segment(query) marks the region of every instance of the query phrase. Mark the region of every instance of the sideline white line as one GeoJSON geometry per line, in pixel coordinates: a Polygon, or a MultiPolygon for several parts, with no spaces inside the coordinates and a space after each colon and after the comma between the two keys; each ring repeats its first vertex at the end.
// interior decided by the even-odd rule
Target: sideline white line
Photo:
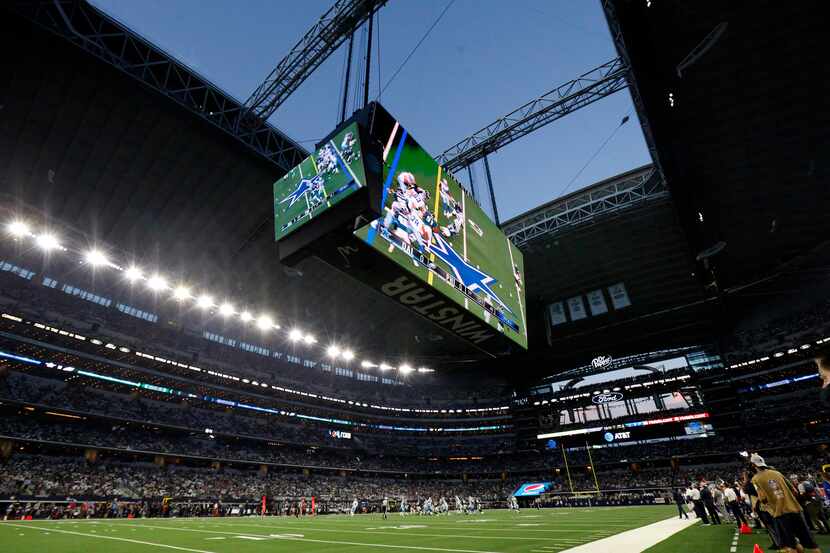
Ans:
{"type": "Polygon", "coordinates": [[[562,553],[595,553],[599,551],[623,551],[627,553],[640,553],[662,541],[674,534],[698,522],[699,519],[679,520],[673,516],[672,518],[630,530],[624,532],[563,551],[562,553]]]}
{"type": "MultiPolygon", "coordinates": [[[[48,531],[100,539],[106,539],[134,543],[143,545],[173,549],[195,553],[214,553],[209,551],[188,548],[170,545],[125,538],[86,533],[50,528],[48,531]]],[[[9,526],[24,528],[31,530],[45,530],[44,528],[32,525],[27,525],[11,523],[5,523],[9,526]]]]}
{"type": "MultiPolygon", "coordinates": [[[[247,533],[249,535],[260,537],[266,537],[280,540],[330,544],[339,545],[350,545],[364,547],[386,548],[416,550],[425,551],[436,551],[454,553],[500,553],[500,552],[476,550],[415,546],[354,542],[293,537],[286,535],[279,537],[274,537],[270,535],[247,533]]],[[[238,536],[241,532],[230,532],[214,530],[206,530],[144,525],[135,525],[144,528],[151,528],[173,531],[179,531],[214,534],[222,534],[238,536]]]]}
{"type": "MultiPolygon", "coordinates": [[[[592,529],[596,528],[596,522],[582,522],[578,524],[554,521],[540,524],[551,528],[541,528],[517,527],[515,522],[508,526],[491,527],[493,525],[483,526],[478,524],[461,526],[457,525],[459,521],[454,524],[452,520],[446,523],[420,519],[391,519],[387,522],[392,526],[400,524],[407,525],[422,525],[427,528],[439,530],[470,530],[494,532],[498,531],[529,532],[563,532],[586,531],[582,526],[592,529]]],[[[629,529],[654,522],[654,517],[642,520],[630,520],[626,523],[614,524],[607,524],[603,522],[602,526],[609,529],[613,532],[614,528],[629,529]]],[[[276,517],[269,517],[261,522],[270,525],[272,520],[287,523],[296,528],[313,528],[315,524],[322,524],[322,522],[306,521],[294,522],[276,517]]],[[[380,518],[373,519],[361,519],[368,524],[384,524],[380,518]]],[[[225,523],[231,523],[231,520],[255,520],[250,518],[231,519],[226,517],[219,520],[225,523]]],[[[135,519],[138,520],[171,521],[175,519],[135,519]]],[[[353,524],[361,520],[350,520],[353,524]]],[[[494,521],[503,523],[511,521],[494,521]]]]}
{"type": "MultiPolygon", "coordinates": [[[[581,528],[554,528],[548,529],[528,528],[524,527],[518,528],[483,528],[479,526],[435,526],[425,525],[424,530],[461,530],[478,532],[482,531],[493,532],[514,532],[523,534],[528,532],[547,533],[566,533],[583,532],[588,530],[581,528]]],[[[329,531],[348,531],[341,528],[335,529],[323,529],[305,525],[307,526],[292,525],[291,528],[308,531],[316,530],[329,531]]],[[[622,527],[626,529],[632,529],[632,524],[622,527]]],[[[283,525],[272,525],[268,524],[267,527],[279,527],[283,525]]],[[[223,524],[223,523],[213,523],[216,525],[223,524]]],[[[259,526],[264,529],[267,526],[259,526]]],[[[224,523],[232,525],[234,523],[224,523]]],[[[260,525],[251,525],[255,527],[260,525]]],[[[492,538],[498,536],[489,536],[492,538]]],[[[290,526],[283,526],[287,528],[290,526]]]]}
{"type": "MultiPolygon", "coordinates": [[[[485,530],[494,525],[516,524],[519,520],[501,519],[485,520],[475,518],[455,519],[444,517],[440,519],[413,516],[415,517],[394,518],[402,524],[422,524],[436,527],[443,526],[454,526],[460,524],[475,524],[475,528],[485,530]]],[[[655,516],[648,516],[639,521],[636,517],[603,520],[603,527],[620,527],[629,528],[639,522],[644,524],[654,521],[655,516]]],[[[571,520],[565,521],[557,519],[551,519],[545,520],[544,518],[536,521],[544,526],[567,527],[587,526],[595,528],[596,522],[585,520],[571,520]]],[[[326,522],[341,524],[354,523],[360,519],[330,519],[326,517],[326,522]]],[[[314,524],[312,520],[300,520],[291,524],[314,524]]],[[[381,517],[368,516],[364,521],[381,521],[381,517]]],[[[281,517],[272,517],[268,516],[267,519],[287,520],[281,517]]],[[[227,516],[222,520],[228,520],[227,516]]]]}
{"type": "MultiPolygon", "coordinates": [[[[352,530],[340,528],[338,529],[302,527],[302,530],[308,532],[326,532],[389,535],[431,537],[471,539],[485,539],[489,540],[496,539],[521,540],[541,541],[553,539],[547,536],[537,537],[493,536],[481,536],[465,534],[438,534],[407,531],[394,531],[394,525],[386,529],[370,530],[352,530]]],[[[215,526],[219,526],[233,528],[240,526],[258,528],[263,531],[269,528],[278,529],[297,529],[297,526],[275,525],[268,524],[267,526],[241,523],[229,523],[216,523],[215,526]]],[[[562,541],[570,541],[576,543],[582,543],[586,540],[574,539],[572,540],[559,540],[562,541]]]]}

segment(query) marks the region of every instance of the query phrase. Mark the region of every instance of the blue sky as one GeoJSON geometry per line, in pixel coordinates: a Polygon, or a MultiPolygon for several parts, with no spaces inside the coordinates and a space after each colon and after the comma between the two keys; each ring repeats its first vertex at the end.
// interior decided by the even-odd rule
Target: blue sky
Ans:
{"type": "MultiPolygon", "coordinates": [[[[381,101],[433,156],[530,99],[616,56],[598,0],[456,0],[431,34],[383,94],[381,101]]],[[[95,4],[175,56],[243,101],[334,0],[236,0],[92,0],[95,4]]],[[[650,161],[628,92],[623,90],[514,143],[489,157],[500,215],[503,221],[563,194],[650,161]],[[633,117],[571,185],[576,174],[614,130],[624,115],[633,117]]],[[[308,148],[337,124],[345,46],[322,65],[278,110],[270,121],[308,148]]],[[[371,95],[376,97],[379,82],[385,83],[450,0],[390,0],[380,13],[380,64],[374,56],[371,95]]],[[[473,172],[480,197],[485,191],[484,170],[477,164],[473,172]]]]}

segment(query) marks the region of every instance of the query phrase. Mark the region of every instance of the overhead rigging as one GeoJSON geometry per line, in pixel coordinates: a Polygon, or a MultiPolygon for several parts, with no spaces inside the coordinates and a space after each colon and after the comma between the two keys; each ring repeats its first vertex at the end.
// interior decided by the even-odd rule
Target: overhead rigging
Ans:
{"type": "Polygon", "coordinates": [[[454,172],[484,157],[548,124],[627,87],[628,67],[619,57],[596,67],[581,75],[530,101],[460,141],[435,158],[446,170],[454,172]]]}
{"type": "Polygon", "coordinates": [[[241,119],[241,125],[256,128],[267,120],[290,95],[365,21],[371,18],[375,11],[384,4],[386,0],[338,0],[312,27],[277,65],[244,103],[245,114],[241,119]]]}
{"type": "MultiPolygon", "coordinates": [[[[484,160],[485,172],[494,220],[499,225],[499,216],[489,163],[488,155],[513,142],[563,117],[627,87],[628,66],[622,59],[616,58],[585,73],[528,102],[460,141],[435,158],[446,170],[454,173],[465,167],[469,169],[471,165],[480,159],[484,160]]],[[[471,190],[473,186],[471,174],[468,170],[471,190]]]]}

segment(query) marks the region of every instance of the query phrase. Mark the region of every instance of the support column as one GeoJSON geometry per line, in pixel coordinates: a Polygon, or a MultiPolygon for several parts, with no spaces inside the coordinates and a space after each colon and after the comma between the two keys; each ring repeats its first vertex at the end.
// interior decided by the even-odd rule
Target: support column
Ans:
{"type": "Polygon", "coordinates": [[[346,113],[348,96],[353,52],[354,32],[352,32],[349,38],[347,60],[347,62],[344,79],[343,98],[339,123],[342,123],[346,117],[346,113]]]}
{"type": "Polygon", "coordinates": [[[474,183],[471,169],[471,165],[467,165],[468,179],[468,180],[470,184],[470,191],[473,198],[476,199],[476,192],[474,183]]]}
{"type": "Polygon", "coordinates": [[[574,491],[570,474],[569,467],[565,450],[564,445],[565,444],[561,444],[561,449],[565,466],[570,490],[573,495],[574,491]]]}
{"type": "Polygon", "coordinates": [[[364,89],[363,108],[369,103],[369,87],[371,68],[371,56],[373,33],[373,25],[375,13],[372,13],[369,18],[368,25],[368,32],[366,56],[364,84],[364,89]]]}
{"type": "Polygon", "coordinates": [[[500,222],[499,218],[497,205],[492,179],[491,173],[489,165],[488,156],[484,156],[484,162],[487,180],[491,201],[493,211],[494,219],[496,226],[500,226],[500,222]]]}

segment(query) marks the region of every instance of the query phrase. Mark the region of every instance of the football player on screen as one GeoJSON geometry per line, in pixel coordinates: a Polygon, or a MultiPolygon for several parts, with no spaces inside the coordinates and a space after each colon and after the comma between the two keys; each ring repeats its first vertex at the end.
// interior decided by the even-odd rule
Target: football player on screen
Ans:
{"type": "Polygon", "coordinates": [[[518,266],[514,264],[513,270],[513,274],[516,286],[519,293],[521,293],[522,287],[522,278],[521,273],[519,270],[518,266]]]}
{"type": "Polygon", "coordinates": [[[347,132],[342,141],[341,146],[341,151],[343,159],[348,163],[352,163],[352,161],[358,158],[358,153],[354,151],[354,145],[356,142],[353,132],[347,132]]]}

